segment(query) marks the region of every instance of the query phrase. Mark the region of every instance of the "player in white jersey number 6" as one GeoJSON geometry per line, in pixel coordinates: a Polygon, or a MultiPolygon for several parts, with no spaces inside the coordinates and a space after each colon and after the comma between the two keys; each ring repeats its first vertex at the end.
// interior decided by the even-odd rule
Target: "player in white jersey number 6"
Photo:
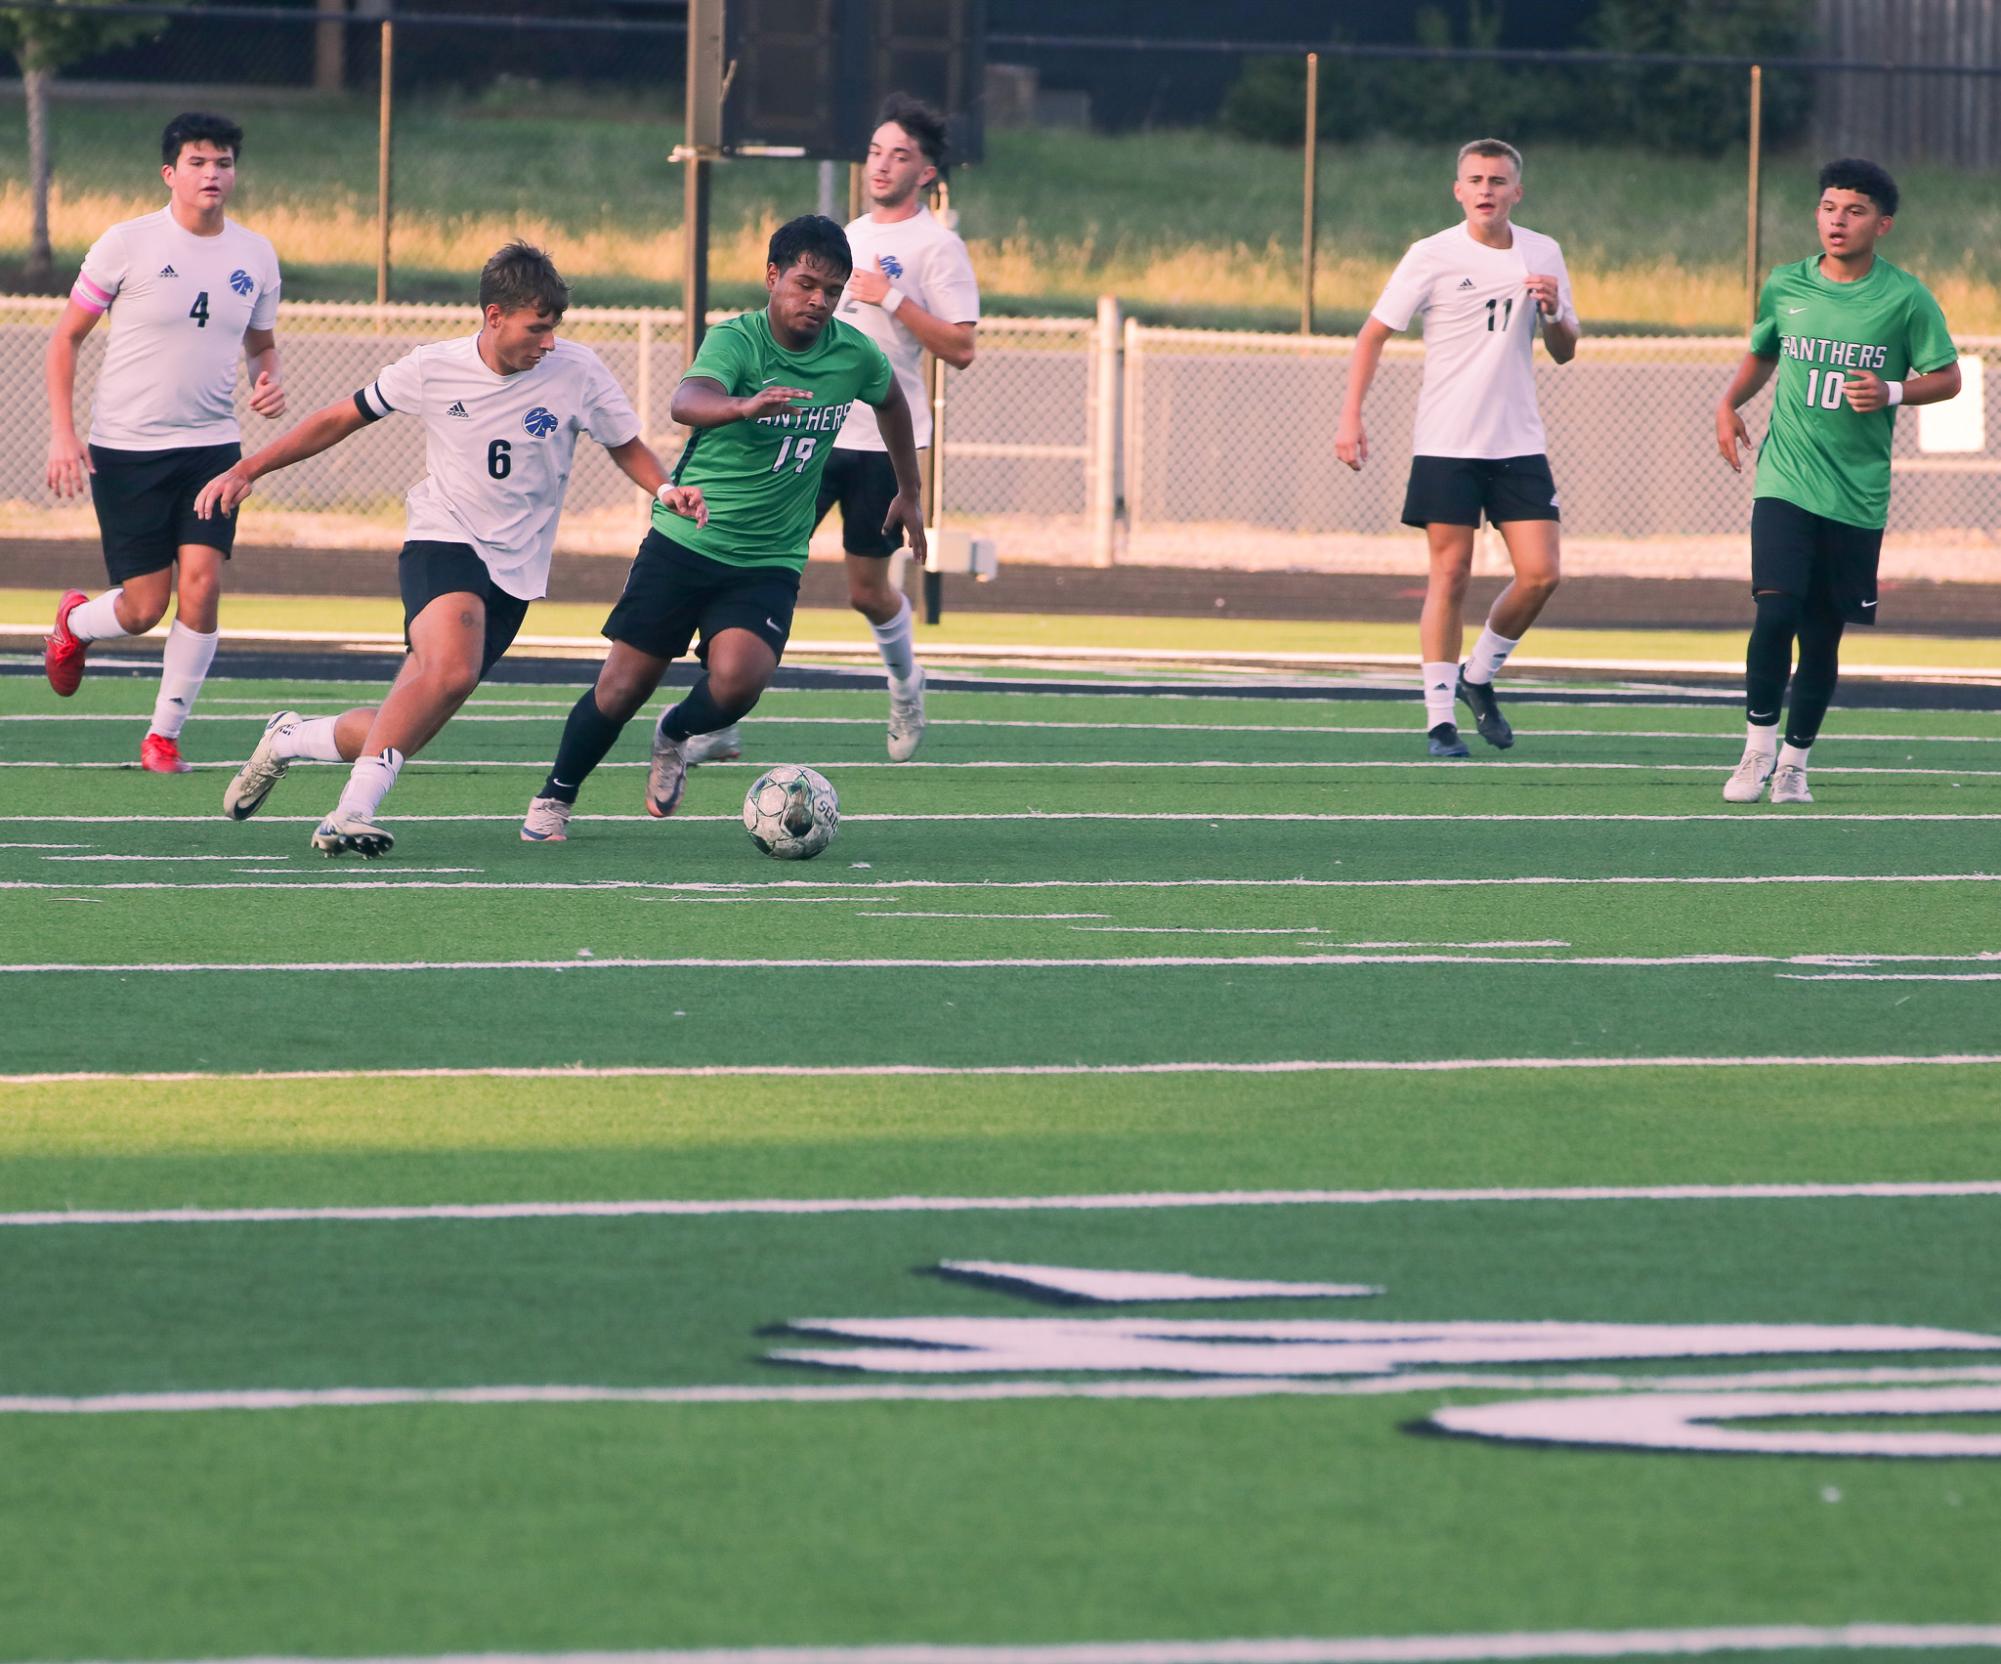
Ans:
{"type": "Polygon", "coordinates": [[[161,620],[178,586],[178,609],[163,649],[161,687],[139,757],[150,772],[186,772],[177,742],[216,652],[222,571],[232,549],[233,522],[198,522],[192,504],[203,483],[242,454],[234,399],[239,355],[248,362],[251,410],[273,420],[286,409],[274,332],[280,292],[279,262],[268,240],[225,217],[243,139],[242,128],[218,114],[186,113],[169,122],[162,136],[162,177],[170,194],[166,208],[110,227],[91,247],[47,348],[45,368],[51,421],[46,483],[59,498],[91,492],[111,588],[93,599],[74,589],[63,594],[45,647],[45,671],[56,694],[67,697],[81,684],[89,643],[145,634],[161,620]],[[93,399],[87,449],[75,432],[76,359],[83,339],[108,314],[110,335],[93,399]]]}
{"type": "Polygon", "coordinates": [[[1510,222],[1522,194],[1520,154],[1503,141],[1483,138],[1461,147],[1453,189],[1465,222],[1410,246],[1358,335],[1335,443],[1337,459],[1359,471],[1369,454],[1361,411],[1386,341],[1424,313],[1425,362],[1414,427],[1413,461],[1401,520],[1426,532],[1430,572],[1420,626],[1426,728],[1431,756],[1462,758],[1469,754],[1453,720],[1455,686],[1489,745],[1506,749],[1514,736],[1494,697],[1493,679],[1556,589],[1559,579],[1559,512],[1536,401],[1532,353],[1538,324],[1549,356],[1560,365],[1572,359],[1581,332],[1561,251],[1555,240],[1510,222]],[[1482,512],[1504,537],[1514,578],[1496,599],[1472,654],[1461,666],[1462,609],[1482,512]]]}
{"type": "Polygon", "coordinates": [[[587,431],[631,479],[673,513],[705,521],[700,491],[671,485],[617,381],[588,347],[555,338],[570,292],[546,253],[518,241],[499,251],[481,272],[479,333],[415,349],[351,397],[320,410],[271,445],[209,482],[195,504],[200,515],[230,515],[260,476],[323,451],[384,416],[403,410],[421,418],[426,432],[427,475],[408,493],[407,539],[398,562],[408,656],[383,702],[315,720],[280,711],[225,794],[224,811],[238,820],[254,815],[293,760],[348,761],[354,765],[338,803],[311,836],[312,846],[327,856],[387,854],[395,839],[375,818],[403,763],[436,735],[512,643],[533,600],[545,595],[556,531],[578,435],[587,431]]]}

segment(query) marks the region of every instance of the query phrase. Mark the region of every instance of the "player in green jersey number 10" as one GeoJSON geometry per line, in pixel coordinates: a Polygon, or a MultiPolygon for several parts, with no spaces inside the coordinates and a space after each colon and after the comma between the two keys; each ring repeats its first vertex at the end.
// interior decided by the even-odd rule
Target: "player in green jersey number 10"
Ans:
{"type": "Polygon", "coordinates": [[[1738,409],[1779,373],[1767,434],[1757,457],[1751,537],[1755,619],[1747,650],[1747,747],[1722,790],[1726,802],[1756,803],[1770,780],[1773,803],[1812,803],[1806,773],[1808,755],[1836,687],[1839,643],[1846,625],[1876,623],[1878,558],[1888,511],[1895,406],[1944,402],[1961,390],[1956,350],[1938,304],[1921,282],[1875,253],[1892,226],[1899,193],[1891,175],[1872,162],[1846,158],[1822,168],[1816,220],[1822,254],[1775,270],[1762,291],[1750,343],[1714,414],[1719,452],[1739,472],[1750,435],[1738,409]],[[1778,725],[1790,672],[1791,698],[1781,750],[1778,725]]]}

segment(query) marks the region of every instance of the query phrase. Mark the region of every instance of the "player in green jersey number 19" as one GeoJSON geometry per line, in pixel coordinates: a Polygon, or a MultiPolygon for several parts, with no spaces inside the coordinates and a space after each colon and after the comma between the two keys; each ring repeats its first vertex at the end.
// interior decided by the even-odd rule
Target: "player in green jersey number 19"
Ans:
{"type": "Polygon", "coordinates": [[[1876,255],[1876,244],[1892,227],[1899,191],[1888,173],[1872,162],[1847,158],[1823,167],[1816,218],[1822,255],[1776,269],[1762,290],[1749,348],[1716,409],[1716,439],[1723,458],[1738,472],[1749,435],[1738,408],[1779,374],[1766,437],[1758,452],[1751,537],[1755,619],[1747,650],[1747,748],[1722,790],[1726,802],[1756,803],[1770,779],[1774,803],[1811,803],[1805,766],[1837,681],[1839,644],[1846,625],[1876,623],[1878,559],[1888,508],[1895,407],[1947,401],[1961,390],[1956,350],[1937,302],[1918,280],[1876,255]],[[1797,638],[1799,652],[1781,750],[1778,725],[1797,638]]]}
{"type": "Polygon", "coordinates": [[[657,686],[666,668],[699,634],[703,676],[656,724],[644,806],[656,818],[672,814],[682,799],[689,738],[723,729],[748,713],[770,683],[787,642],[825,463],[854,402],[874,407],[896,480],[883,531],[905,533],[920,564],[927,550],[910,410],[885,354],[866,334],[832,316],[853,268],[849,243],[839,224],[810,214],[781,225],[768,246],[766,309],[729,320],[710,332],[675,393],[670,414],[693,434],[674,470],[674,485],[701,488],[705,513],[693,524],[658,511],[602,632],[613,642],[596,682],[571,710],[554,764],[523,823],[524,840],[561,841],[582,783],[657,686]]]}

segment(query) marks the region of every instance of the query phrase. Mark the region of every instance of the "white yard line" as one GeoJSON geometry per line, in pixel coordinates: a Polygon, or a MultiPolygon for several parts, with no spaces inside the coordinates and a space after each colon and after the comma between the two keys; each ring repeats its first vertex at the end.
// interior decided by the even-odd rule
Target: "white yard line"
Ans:
{"type": "Polygon", "coordinates": [[[1318,1207],[1618,1202],[1884,1200],[2001,1197],[2001,1180],[1768,1184],[1367,1190],[1308,1189],[1245,1191],[1092,1193],[1027,1196],[892,1196],[849,1198],[771,1198],[578,1200],[354,1206],[44,1210],[0,1213],[0,1227],[28,1229],[73,1226],[341,1223],[474,1222],[585,1218],[862,1215],[1184,1210],[1206,1208],[1318,1207]]]}
{"type": "Polygon", "coordinates": [[[425,879],[310,877],[304,872],[274,873],[266,880],[169,882],[162,880],[77,881],[3,880],[0,891],[161,890],[203,891],[261,889],[276,893],[310,894],[322,890],[486,890],[536,892],[669,892],[750,895],[799,891],[881,894],[898,891],[1141,890],[1202,889],[1467,889],[1472,888],[1826,885],[1857,884],[1979,884],[2001,882],[2001,873],[1832,875],[1821,874],[1635,875],[1592,877],[1544,876],[1469,878],[1447,877],[1395,879],[1240,879],[836,880],[779,879],[758,881],[589,880],[459,880],[440,883],[425,879]]]}
{"type": "Polygon", "coordinates": [[[181,1664],[1482,1664],[1486,1661],[1700,1656],[1719,1653],[1860,1652],[2001,1647],[2001,1625],[1853,1623],[1839,1626],[1751,1625],[1728,1627],[1352,1637],[1309,1637],[967,1645],[934,1644],[712,1648],[696,1650],[389,1655],[362,1659],[294,1658],[212,1659],[181,1664]]]}
{"type": "MultiPolygon", "coordinates": [[[[1558,823],[1728,823],[1768,826],[1832,823],[1947,823],[2001,821],[2001,812],[1870,813],[1815,810],[1810,816],[1743,809],[1733,812],[1661,813],[1348,813],[1274,814],[1120,811],[1069,812],[1061,811],[994,812],[961,814],[845,815],[852,822],[1036,820],[1059,821],[1302,821],[1367,824],[1558,823]]],[[[0,815],[0,824],[71,825],[138,824],[213,824],[223,819],[220,815],[127,814],[51,815],[0,815]]],[[[518,823],[521,817],[514,813],[396,814],[394,823],[518,823]]],[[[655,818],[644,814],[581,813],[572,815],[571,824],[594,823],[656,824],[655,818]]],[[[241,824],[256,827],[315,825],[318,817],[265,815],[241,824]]],[[[680,816],[675,821],[734,821],[734,815],[680,816]]]]}
{"type": "MultiPolygon", "coordinates": [[[[1995,963],[2001,953],[1985,952],[1966,954],[1831,953],[1788,956],[1714,953],[1653,956],[1314,952],[1297,954],[1195,955],[1143,955],[1116,957],[1013,956],[980,958],[864,957],[587,956],[558,959],[307,961],[64,962],[0,963],[0,974],[94,973],[124,976],[205,973],[407,973],[496,971],[573,972],[607,970],[997,970],[1109,970],[1435,966],[1652,969],[1694,967],[1797,966],[1870,966],[1882,964],[1995,963]]],[[[1957,976],[1949,980],[2001,980],[2001,971],[1990,978],[1957,976]]]]}
{"type": "MultiPolygon", "coordinates": [[[[290,861],[290,854],[214,855],[73,854],[69,855],[44,855],[41,859],[54,862],[104,863],[200,863],[275,862],[290,861]]],[[[46,848],[64,848],[77,846],[50,845],[46,848]]]]}
{"type": "MultiPolygon", "coordinates": [[[[850,759],[826,764],[832,771],[958,771],[1163,770],[1196,769],[1281,772],[1383,769],[1473,772],[1457,762],[1439,759],[1295,760],[1196,759],[1171,761],[1138,759],[936,760],[903,762],[850,759]]],[[[1492,766],[1514,772],[1529,770],[1549,772],[1728,773],[1714,763],[1540,761],[1512,758],[1492,766]]],[[[1815,764],[1813,775],[1975,778],[2001,777],[2001,769],[1910,767],[1815,764]]],[[[406,766],[419,769],[477,768],[546,771],[544,758],[442,758],[425,756],[410,759],[406,766]]],[[[0,760],[0,768],[111,771],[139,771],[138,761],[39,760],[0,760]]],[[[646,761],[608,761],[598,765],[598,771],[649,769],[646,761]]],[[[236,771],[241,761],[191,763],[192,771],[236,771]]],[[[707,768],[749,770],[769,765],[754,763],[703,764],[707,768]]],[[[332,768],[345,765],[303,762],[290,766],[332,768]]]]}
{"type": "Polygon", "coordinates": [[[1905,982],[1974,982],[2001,981],[2001,973],[1895,974],[1825,973],[1812,975],[1781,975],[1780,980],[1823,982],[1830,981],[1905,982]]]}

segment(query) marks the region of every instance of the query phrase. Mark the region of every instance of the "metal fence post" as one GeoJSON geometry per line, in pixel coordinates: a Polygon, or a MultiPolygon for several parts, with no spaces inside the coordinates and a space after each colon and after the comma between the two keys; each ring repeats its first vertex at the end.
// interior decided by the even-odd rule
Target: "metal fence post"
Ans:
{"type": "MultiPolygon", "coordinates": [[[[378,185],[378,245],[376,299],[378,306],[388,303],[391,277],[391,234],[392,212],[391,181],[391,139],[392,131],[394,22],[385,15],[380,26],[380,77],[378,185]]],[[[378,321],[378,333],[384,326],[378,321]]]]}
{"type": "Polygon", "coordinates": [[[1750,69],[1749,96],[1748,149],[1746,299],[1747,331],[1755,327],[1761,284],[1761,206],[1762,66],[1754,64],[1750,69]]]}
{"type": "Polygon", "coordinates": [[[640,313],[637,326],[637,365],[635,381],[635,400],[641,425],[640,434],[650,445],[653,431],[652,414],[652,381],[653,311],[649,308],[640,313]]]}
{"type": "Polygon", "coordinates": [[[1098,568],[1114,565],[1117,506],[1117,479],[1120,379],[1121,307],[1116,296],[1099,296],[1097,311],[1097,323],[1092,345],[1094,359],[1091,382],[1095,402],[1091,426],[1088,499],[1091,528],[1092,563],[1098,568]]]}
{"type": "Polygon", "coordinates": [[[1305,58],[1306,68],[1303,199],[1301,333],[1310,336],[1315,330],[1315,246],[1317,238],[1317,137],[1319,90],[1319,53],[1310,51],[1305,58]]]}
{"type": "Polygon", "coordinates": [[[1120,489],[1129,543],[1139,517],[1143,437],[1141,327],[1137,318],[1127,318],[1123,334],[1124,357],[1121,387],[1121,424],[1120,489]]]}

